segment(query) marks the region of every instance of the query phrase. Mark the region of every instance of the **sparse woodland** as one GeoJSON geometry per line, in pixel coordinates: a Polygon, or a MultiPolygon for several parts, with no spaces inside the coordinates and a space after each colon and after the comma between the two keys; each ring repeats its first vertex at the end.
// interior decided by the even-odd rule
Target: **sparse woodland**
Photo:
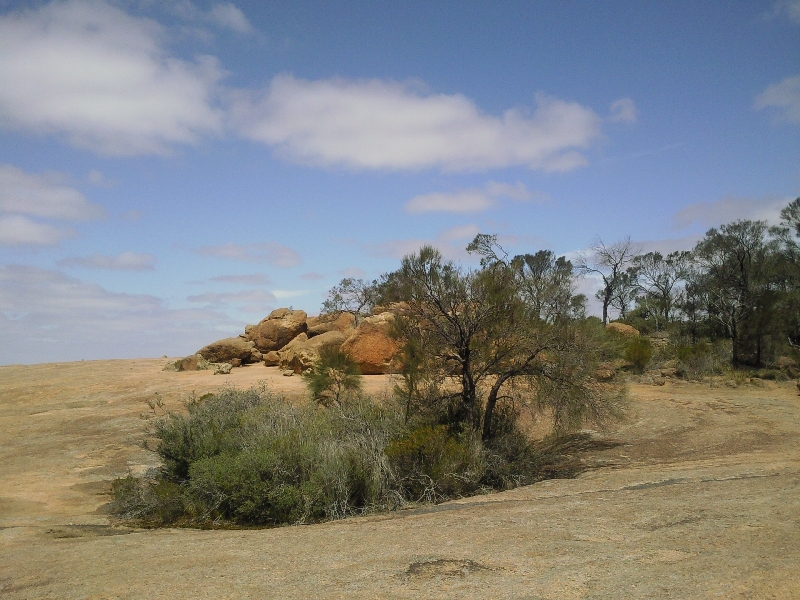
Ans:
{"type": "Polygon", "coordinates": [[[645,377],[655,364],[660,375],[695,379],[723,373],[776,378],[797,375],[794,355],[800,340],[800,197],[782,211],[780,225],[770,228],[764,221],[737,221],[708,231],[692,251],[668,254],[638,252],[630,238],[607,246],[601,240],[574,263],[547,250],[510,257],[491,235],[478,235],[466,249],[480,258],[480,267],[469,269],[444,259],[436,249],[427,246],[404,258],[399,269],[371,282],[346,278],[330,292],[322,311],[330,316],[351,312],[357,324],[378,306],[393,307],[392,336],[399,345],[394,393],[380,399],[363,396],[356,366],[341,352],[328,348],[305,375],[311,398],[306,405],[294,408],[267,390],[233,390],[187,402],[185,413],[167,412],[157,400],[151,404],[150,447],[160,455],[164,466],[144,478],[121,478],[114,483],[115,513],[123,519],[145,525],[270,525],[313,522],[509,488],[576,472],[575,450],[591,444],[592,436],[580,430],[625,416],[624,372],[645,377]],[[595,277],[604,318],[586,317],[586,297],[575,292],[578,276],[595,277]],[[533,439],[529,424],[546,422],[551,433],[544,439],[533,439]],[[605,327],[613,311],[622,325],[605,327]],[[619,334],[626,324],[633,335],[619,334]]]}

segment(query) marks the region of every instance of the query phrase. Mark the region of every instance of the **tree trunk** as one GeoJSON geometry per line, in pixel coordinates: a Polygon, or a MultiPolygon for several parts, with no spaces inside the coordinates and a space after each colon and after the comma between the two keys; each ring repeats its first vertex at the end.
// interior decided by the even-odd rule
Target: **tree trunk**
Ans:
{"type": "Polygon", "coordinates": [[[500,376],[492,387],[488,396],[484,416],[482,432],[482,440],[485,442],[490,439],[492,434],[491,427],[491,423],[499,392],[504,383],[514,375],[511,373],[500,376]]]}

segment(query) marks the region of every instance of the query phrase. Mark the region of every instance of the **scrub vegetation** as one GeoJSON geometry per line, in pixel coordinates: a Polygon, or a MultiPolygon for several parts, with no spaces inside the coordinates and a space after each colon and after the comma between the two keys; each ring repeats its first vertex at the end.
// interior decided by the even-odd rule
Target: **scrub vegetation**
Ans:
{"type": "Polygon", "coordinates": [[[157,399],[151,403],[150,440],[163,465],[143,478],[129,476],[113,482],[113,511],[122,519],[143,525],[254,526],[307,523],[445,500],[528,484],[546,477],[570,476],[577,471],[576,452],[591,445],[593,437],[580,429],[618,418],[624,413],[624,370],[643,377],[653,372],[692,379],[727,373],[735,383],[754,377],[777,379],[791,375],[797,364],[792,357],[800,340],[800,197],[783,210],[781,225],[769,229],[764,221],[738,221],[709,231],[691,252],[639,254],[628,238],[609,247],[598,241],[590,254],[573,263],[546,250],[510,257],[492,235],[478,235],[466,249],[480,258],[480,267],[468,269],[445,259],[434,247],[424,247],[403,259],[399,269],[371,283],[347,278],[332,290],[322,312],[351,312],[360,320],[380,304],[394,314],[392,335],[400,345],[394,393],[382,398],[365,397],[357,367],[340,351],[326,348],[305,376],[310,399],[296,407],[264,389],[234,390],[188,401],[182,412],[168,412],[157,399]],[[585,315],[586,298],[575,291],[576,277],[593,274],[601,284],[596,296],[603,306],[603,320],[585,315]],[[644,336],[623,327],[605,328],[610,309],[644,336]],[[547,422],[551,434],[534,440],[529,423],[547,422]]]}

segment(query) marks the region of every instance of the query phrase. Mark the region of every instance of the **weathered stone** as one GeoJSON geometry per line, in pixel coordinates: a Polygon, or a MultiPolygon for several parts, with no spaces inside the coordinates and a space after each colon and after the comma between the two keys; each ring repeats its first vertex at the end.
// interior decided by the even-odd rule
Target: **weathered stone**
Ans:
{"type": "Polygon", "coordinates": [[[263,358],[265,366],[276,366],[279,364],[280,358],[278,351],[271,351],[266,353],[263,358]]]}
{"type": "Polygon", "coordinates": [[[338,316],[324,315],[307,319],[307,331],[309,338],[331,331],[337,331],[341,332],[347,336],[351,333],[355,326],[355,317],[350,313],[342,312],[338,316]]]}
{"type": "Polygon", "coordinates": [[[610,364],[603,363],[605,364],[598,365],[597,369],[595,370],[594,377],[597,381],[603,382],[607,382],[612,380],[616,377],[616,372],[610,364]]]}
{"type": "Polygon", "coordinates": [[[358,366],[364,375],[391,373],[397,369],[393,362],[399,348],[398,344],[389,334],[394,315],[390,312],[384,312],[377,315],[368,317],[361,322],[358,327],[344,342],[341,346],[341,350],[351,358],[358,366]]]}
{"type": "Polygon", "coordinates": [[[607,330],[628,338],[638,337],[641,334],[638,330],[631,326],[627,325],[623,323],[615,322],[611,322],[606,325],[607,330]]]}
{"type": "Polygon", "coordinates": [[[262,361],[262,354],[256,349],[254,342],[237,337],[233,337],[219,340],[202,348],[198,353],[209,362],[219,363],[228,362],[234,359],[241,361],[239,364],[247,364],[262,361]]]}
{"type": "Polygon", "coordinates": [[[291,311],[285,308],[274,311],[251,330],[247,334],[260,352],[264,353],[274,350],[280,350],[300,333],[305,333],[307,329],[307,316],[305,312],[300,310],[291,311]]]}
{"type": "Polygon", "coordinates": [[[334,330],[310,338],[302,339],[305,334],[299,336],[278,353],[280,357],[279,366],[283,369],[291,369],[298,374],[310,369],[318,359],[322,347],[340,347],[346,338],[342,332],[334,330]]]}
{"type": "Polygon", "coordinates": [[[168,362],[163,369],[165,371],[175,371],[179,372],[184,371],[205,370],[210,368],[210,363],[199,354],[195,354],[177,360],[173,362],[168,362]]]}

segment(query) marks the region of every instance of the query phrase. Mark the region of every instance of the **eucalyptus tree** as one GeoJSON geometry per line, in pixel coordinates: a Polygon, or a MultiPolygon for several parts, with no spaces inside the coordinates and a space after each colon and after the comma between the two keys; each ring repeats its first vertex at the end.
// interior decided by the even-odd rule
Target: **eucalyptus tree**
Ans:
{"type": "Polygon", "coordinates": [[[637,284],[641,294],[638,299],[639,303],[644,306],[655,322],[655,327],[658,331],[670,323],[675,316],[676,304],[680,296],[681,288],[680,282],[686,280],[690,258],[690,253],[685,251],[669,253],[665,258],[660,252],[651,252],[634,257],[633,262],[637,272],[637,284]]]}
{"type": "Polygon", "coordinates": [[[693,258],[700,271],[697,283],[702,286],[705,297],[707,314],[721,325],[726,335],[732,342],[732,361],[733,365],[748,364],[760,364],[762,357],[762,341],[768,327],[771,323],[776,299],[775,263],[777,243],[767,238],[767,225],[765,221],[738,220],[709,230],[693,250],[693,258]]]}
{"type": "Polygon", "coordinates": [[[494,418],[497,404],[508,397],[504,390],[515,380],[522,379],[527,383],[537,407],[552,411],[557,427],[565,429],[587,420],[599,420],[613,412],[615,396],[595,383],[592,376],[597,359],[591,341],[574,319],[577,303],[572,291],[571,264],[546,253],[509,258],[492,236],[480,235],[467,248],[482,256],[480,269],[466,270],[450,261],[445,261],[437,250],[428,246],[404,258],[400,269],[390,277],[402,292],[403,308],[396,320],[397,334],[407,347],[413,347],[417,362],[441,377],[448,375],[458,382],[457,391],[447,394],[446,421],[454,429],[472,428],[485,441],[492,439],[494,418]]]}
{"type": "Polygon", "coordinates": [[[599,238],[589,249],[588,254],[581,255],[578,261],[577,268],[579,272],[585,275],[597,275],[603,280],[603,286],[598,292],[597,296],[602,304],[602,321],[605,326],[608,321],[608,309],[615,297],[623,286],[631,280],[626,271],[639,251],[628,235],[627,237],[608,246],[599,238]]]}

